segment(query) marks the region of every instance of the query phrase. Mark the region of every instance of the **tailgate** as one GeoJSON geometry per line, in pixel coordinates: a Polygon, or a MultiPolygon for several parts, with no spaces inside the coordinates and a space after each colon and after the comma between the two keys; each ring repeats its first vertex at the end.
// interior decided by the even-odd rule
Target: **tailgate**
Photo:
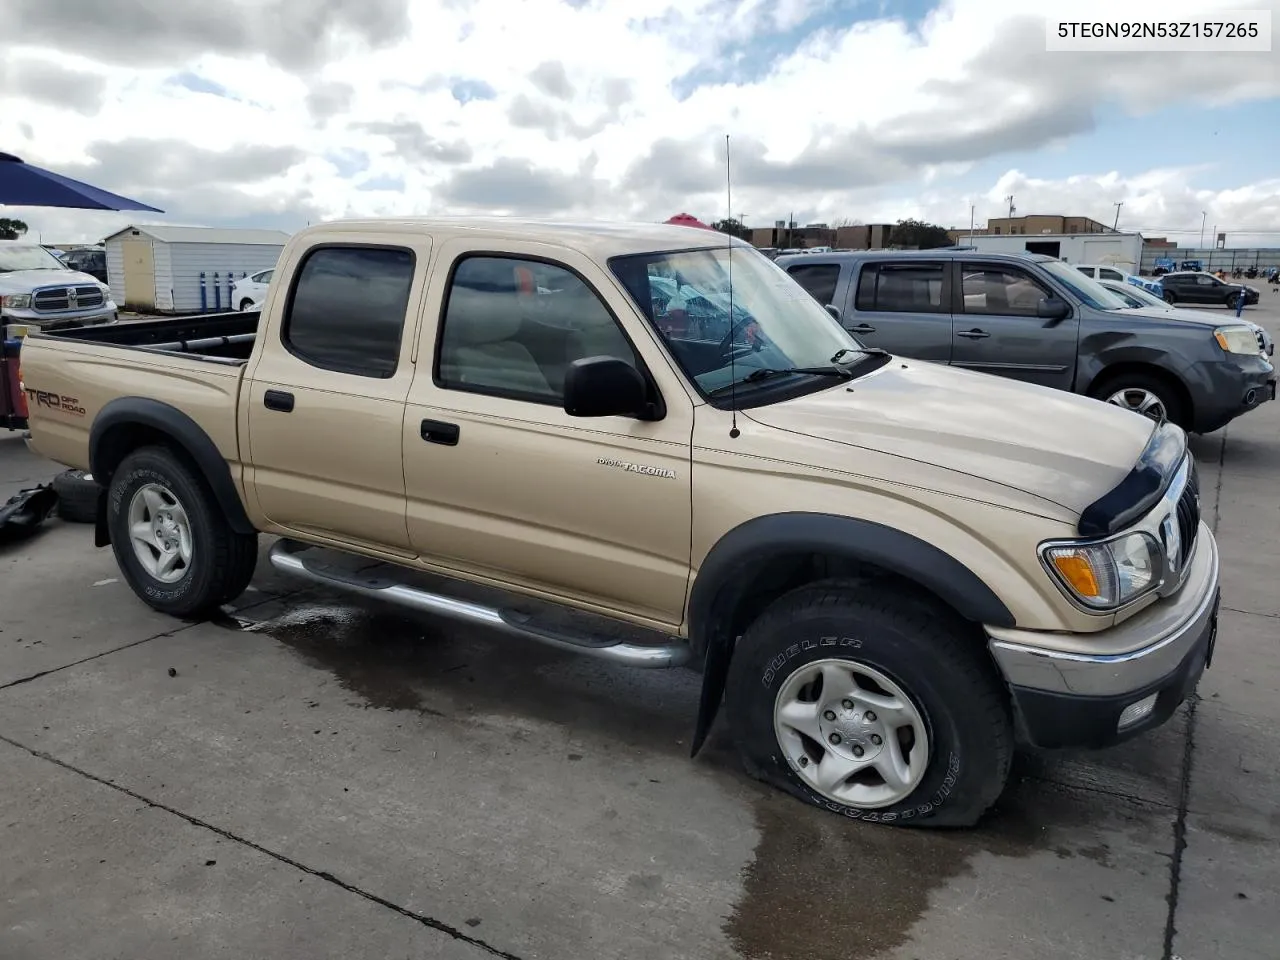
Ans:
{"type": "Polygon", "coordinates": [[[21,377],[27,403],[31,446],[43,456],[71,467],[89,469],[89,434],[102,409],[117,401],[138,410],[159,405],[175,408],[197,423],[229,462],[238,462],[237,421],[238,394],[244,365],[170,353],[150,352],[107,344],[35,335],[26,338],[21,349],[21,377]]]}

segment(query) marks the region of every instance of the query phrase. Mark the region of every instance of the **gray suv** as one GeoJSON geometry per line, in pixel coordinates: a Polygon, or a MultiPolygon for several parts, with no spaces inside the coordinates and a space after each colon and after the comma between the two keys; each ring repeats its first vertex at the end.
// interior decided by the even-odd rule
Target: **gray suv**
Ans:
{"type": "Polygon", "coordinates": [[[1261,351],[1251,326],[1235,321],[1173,319],[1159,310],[1134,310],[1109,291],[1060,260],[1048,256],[981,254],[973,250],[942,249],[921,251],[824,253],[782,256],[776,261],[863,343],[904,356],[986,372],[1091,396],[1161,420],[1168,419],[1192,432],[1208,433],[1275,396],[1276,370],[1261,351]]]}

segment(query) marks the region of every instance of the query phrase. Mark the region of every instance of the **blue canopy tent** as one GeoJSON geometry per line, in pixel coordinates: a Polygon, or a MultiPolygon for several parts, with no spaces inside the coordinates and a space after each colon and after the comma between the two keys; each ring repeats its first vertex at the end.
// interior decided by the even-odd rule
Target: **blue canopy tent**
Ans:
{"type": "Polygon", "coordinates": [[[160,209],[26,163],[12,154],[0,152],[0,205],[10,206],[71,208],[90,210],[136,210],[163,213],[160,209]]]}

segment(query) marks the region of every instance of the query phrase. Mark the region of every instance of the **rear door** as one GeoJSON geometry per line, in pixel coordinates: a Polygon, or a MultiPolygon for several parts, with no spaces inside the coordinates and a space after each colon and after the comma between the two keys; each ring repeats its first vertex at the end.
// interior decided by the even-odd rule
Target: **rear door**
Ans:
{"type": "Polygon", "coordinates": [[[255,368],[246,375],[248,444],[251,466],[246,470],[247,484],[265,517],[282,528],[345,543],[368,546],[412,556],[407,526],[402,441],[404,406],[414,371],[411,351],[431,247],[430,238],[414,234],[360,236],[351,242],[329,242],[306,249],[285,275],[291,286],[273,299],[285,298],[281,322],[272,323],[255,368]]]}
{"type": "Polygon", "coordinates": [[[955,313],[952,319],[954,338],[952,364],[1069,391],[1073,387],[1080,319],[1076,313],[1063,320],[1050,320],[1037,317],[1038,301],[1058,296],[1050,287],[1023,267],[1009,263],[972,260],[960,263],[954,286],[955,313]]]}
{"type": "Polygon", "coordinates": [[[878,258],[855,264],[849,280],[848,300],[844,307],[844,326],[862,342],[899,355],[940,363],[949,363],[952,355],[952,328],[949,286],[946,279],[951,265],[944,259],[931,260],[912,257],[899,260],[878,258]]]}

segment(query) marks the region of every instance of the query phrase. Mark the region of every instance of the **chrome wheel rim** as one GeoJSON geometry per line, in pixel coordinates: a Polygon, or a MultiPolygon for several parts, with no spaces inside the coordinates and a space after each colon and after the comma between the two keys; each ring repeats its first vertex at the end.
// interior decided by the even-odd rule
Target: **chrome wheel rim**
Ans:
{"type": "Polygon", "coordinates": [[[1133,387],[1119,389],[1109,397],[1107,402],[1124,408],[1147,417],[1157,422],[1164,422],[1167,418],[1167,410],[1162,400],[1157,395],[1144,388],[1133,387]]]}
{"type": "Polygon", "coordinates": [[[808,787],[828,799],[856,808],[875,810],[904,801],[919,785],[929,765],[930,743],[922,713],[902,688],[882,672],[865,664],[839,659],[824,659],[798,667],[783,683],[774,702],[774,727],[776,738],[793,771],[808,787]]]}
{"type": "Polygon", "coordinates": [[[190,569],[193,551],[190,521],[183,506],[169,489],[160,484],[148,483],[137,490],[131,499],[128,510],[128,531],[135,556],[146,572],[157,581],[168,584],[181,580],[190,569]]]}

